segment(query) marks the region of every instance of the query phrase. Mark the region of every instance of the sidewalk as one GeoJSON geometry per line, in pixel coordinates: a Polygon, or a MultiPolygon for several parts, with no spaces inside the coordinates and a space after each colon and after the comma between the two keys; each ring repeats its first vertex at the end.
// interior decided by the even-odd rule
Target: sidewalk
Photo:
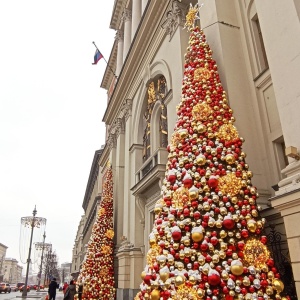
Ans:
{"type": "MultiPolygon", "coordinates": [[[[37,292],[38,291],[32,291],[28,292],[27,296],[26,298],[22,298],[22,294],[17,295],[16,298],[21,299],[19,298],[23,299],[42,300],[44,300],[47,294],[47,293],[46,289],[45,291],[41,291],[37,292]]],[[[63,300],[64,295],[62,291],[57,291],[56,296],[56,300],[63,300]]]]}

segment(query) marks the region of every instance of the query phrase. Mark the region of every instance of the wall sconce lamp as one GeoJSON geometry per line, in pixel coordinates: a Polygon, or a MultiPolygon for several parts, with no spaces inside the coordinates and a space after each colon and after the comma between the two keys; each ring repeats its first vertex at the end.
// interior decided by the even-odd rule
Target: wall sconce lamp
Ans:
{"type": "Polygon", "coordinates": [[[300,159],[300,156],[298,152],[296,147],[290,146],[286,148],[285,151],[285,155],[287,156],[295,159],[298,160],[300,159]]]}

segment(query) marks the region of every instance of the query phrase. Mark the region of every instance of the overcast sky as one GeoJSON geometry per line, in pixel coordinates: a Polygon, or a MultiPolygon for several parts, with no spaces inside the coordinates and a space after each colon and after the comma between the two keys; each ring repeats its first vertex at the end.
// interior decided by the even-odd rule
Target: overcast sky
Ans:
{"type": "Polygon", "coordinates": [[[8,247],[7,256],[20,260],[19,245],[21,217],[32,215],[35,204],[37,209],[37,216],[47,218],[46,235],[46,242],[51,243],[58,254],[60,263],[71,262],[73,245],[79,222],[83,212],[82,203],[95,150],[99,149],[105,140],[102,119],[106,106],[106,91],[100,88],[106,65],[103,59],[96,65],[92,65],[95,48],[91,41],[95,41],[103,55],[108,60],[114,39],[115,33],[109,26],[114,1],[48,0],[9,0],[0,2],[0,115],[0,242],[8,247]]]}

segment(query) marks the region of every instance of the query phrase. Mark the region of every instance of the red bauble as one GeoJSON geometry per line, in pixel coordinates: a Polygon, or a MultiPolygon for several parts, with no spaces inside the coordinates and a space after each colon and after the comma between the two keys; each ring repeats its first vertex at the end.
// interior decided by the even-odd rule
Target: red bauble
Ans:
{"type": "Polygon", "coordinates": [[[212,274],[208,276],[208,283],[211,285],[215,286],[219,284],[221,280],[219,275],[215,274],[212,274]]]}
{"type": "Polygon", "coordinates": [[[249,234],[248,230],[244,229],[241,231],[242,238],[243,237],[244,238],[248,238],[249,234]]]}
{"type": "Polygon", "coordinates": [[[176,178],[175,172],[171,171],[170,170],[168,176],[168,180],[170,183],[174,183],[175,182],[177,177],[176,178]]]}
{"type": "Polygon", "coordinates": [[[194,212],[194,216],[193,214],[194,218],[194,219],[198,220],[201,216],[200,212],[198,211],[194,212]]]}
{"type": "Polygon", "coordinates": [[[209,180],[208,181],[208,186],[211,188],[216,188],[218,185],[218,178],[215,176],[210,176],[209,180]]]}
{"type": "Polygon", "coordinates": [[[227,218],[225,217],[222,223],[222,224],[226,229],[230,230],[234,228],[235,226],[235,221],[233,219],[229,218],[227,218]]]}
{"type": "Polygon", "coordinates": [[[148,285],[150,285],[150,280],[152,280],[152,276],[149,274],[147,274],[144,278],[144,282],[148,285]]]}
{"type": "Polygon", "coordinates": [[[267,242],[267,237],[265,236],[261,236],[261,237],[260,241],[264,244],[268,243],[267,242]]]}
{"type": "Polygon", "coordinates": [[[174,231],[172,234],[172,236],[174,240],[175,241],[179,241],[180,240],[182,236],[181,232],[177,231],[174,231]]]}
{"type": "Polygon", "coordinates": [[[183,179],[183,181],[182,181],[185,187],[187,188],[191,188],[193,184],[193,180],[191,176],[188,174],[186,174],[183,179]]]}

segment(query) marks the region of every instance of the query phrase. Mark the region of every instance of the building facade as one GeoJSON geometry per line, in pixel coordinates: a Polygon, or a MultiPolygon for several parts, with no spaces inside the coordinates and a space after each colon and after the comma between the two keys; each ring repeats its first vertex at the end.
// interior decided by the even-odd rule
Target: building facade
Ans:
{"type": "MultiPolygon", "coordinates": [[[[185,50],[188,43],[188,32],[183,29],[185,14],[191,1],[194,6],[198,1],[115,0],[110,25],[116,32],[116,37],[101,85],[108,92],[107,108],[103,118],[107,129],[106,143],[98,159],[99,168],[103,168],[110,160],[114,174],[114,212],[117,295],[118,299],[133,299],[141,281],[140,276],[145,264],[145,255],[148,249],[148,237],[154,221],[154,204],[160,197],[161,186],[164,178],[168,153],[166,148],[176,122],[176,105],[180,102],[185,50]],[[111,70],[115,70],[116,77],[111,70]]],[[[300,146],[298,110],[300,106],[298,78],[300,74],[300,39],[296,38],[300,36],[300,5],[298,0],[279,1],[237,0],[222,1],[216,0],[203,0],[200,4],[204,4],[200,11],[200,24],[205,34],[219,68],[220,76],[236,118],[236,126],[246,141],[243,148],[247,155],[247,161],[254,174],[253,182],[260,194],[259,202],[268,221],[267,235],[277,234],[281,237],[280,250],[292,266],[291,282],[295,281],[297,292],[300,296],[300,271],[299,264],[300,242],[300,229],[295,225],[300,215],[300,166],[298,150],[300,146]]],[[[95,197],[85,197],[85,207],[93,205],[95,197]]],[[[88,241],[91,231],[85,229],[82,233],[82,240],[88,241]]],[[[87,210],[86,220],[91,215],[87,210]]],[[[101,185],[97,190],[101,194],[101,185]]]]}
{"type": "Polygon", "coordinates": [[[80,267],[84,261],[88,242],[92,232],[92,228],[94,223],[96,219],[96,213],[100,202],[102,190],[102,169],[99,164],[99,160],[103,150],[102,149],[95,151],[88,181],[84,198],[82,206],[84,210],[84,214],[81,219],[79,224],[75,241],[73,249],[72,260],[71,272],[71,276],[76,279],[80,271],[80,267]]]}
{"type": "Polygon", "coordinates": [[[6,255],[6,252],[8,247],[1,243],[0,244],[0,281],[3,281],[4,272],[4,268],[3,268],[6,255]]]}
{"type": "Polygon", "coordinates": [[[19,265],[17,260],[13,258],[5,258],[3,265],[4,272],[4,276],[3,281],[10,283],[13,283],[22,282],[22,269],[24,268],[19,265]]]}

